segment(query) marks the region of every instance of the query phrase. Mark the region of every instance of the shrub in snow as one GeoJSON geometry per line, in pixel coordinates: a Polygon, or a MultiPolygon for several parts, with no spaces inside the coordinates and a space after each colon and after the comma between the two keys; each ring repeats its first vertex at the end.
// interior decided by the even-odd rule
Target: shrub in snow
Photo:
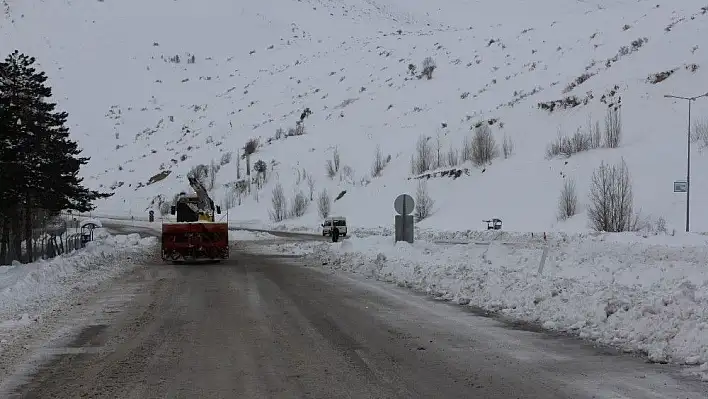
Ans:
{"type": "Polygon", "coordinates": [[[230,162],[232,158],[232,152],[227,152],[221,155],[220,164],[222,166],[230,163],[230,162]]]}
{"type": "Polygon", "coordinates": [[[303,112],[302,112],[300,116],[300,120],[301,122],[306,118],[312,114],[312,112],[310,108],[308,107],[306,108],[305,108],[303,112]]]}
{"type": "Polygon", "coordinates": [[[559,220],[565,220],[573,216],[577,213],[577,195],[575,181],[571,179],[565,179],[558,202],[558,216],[559,220]]]}
{"type": "Polygon", "coordinates": [[[270,214],[271,219],[275,222],[280,222],[286,219],[287,213],[287,205],[285,196],[282,185],[278,182],[272,190],[272,208],[270,214]]]}
{"type": "Polygon", "coordinates": [[[329,216],[331,207],[331,200],[326,189],[325,189],[319,194],[317,203],[319,216],[323,219],[329,216]]]}
{"type": "Polygon", "coordinates": [[[308,207],[309,201],[308,203],[307,198],[301,190],[297,189],[294,195],[291,206],[290,215],[293,217],[300,217],[304,215],[308,207]]]}
{"type": "Polygon", "coordinates": [[[411,170],[414,175],[417,175],[425,172],[431,169],[434,162],[433,149],[429,142],[429,138],[421,134],[417,140],[415,152],[411,158],[411,170]]]}
{"type": "Polygon", "coordinates": [[[581,84],[590,79],[593,75],[592,73],[588,73],[586,72],[579,76],[566,86],[566,87],[563,92],[564,93],[568,93],[581,84]]]}
{"type": "Polygon", "coordinates": [[[375,152],[374,160],[372,168],[372,177],[379,177],[390,159],[391,158],[384,158],[380,145],[378,145],[375,152]]]}
{"type": "Polygon", "coordinates": [[[436,68],[436,65],[434,61],[431,57],[427,57],[423,60],[422,65],[422,70],[420,76],[419,74],[419,79],[423,77],[425,77],[429,80],[433,78],[432,77],[433,73],[436,68]]]}
{"type": "Polygon", "coordinates": [[[586,97],[581,100],[576,96],[568,96],[563,99],[545,102],[541,102],[537,104],[538,108],[547,111],[551,114],[556,108],[563,109],[568,109],[576,107],[582,104],[586,106],[593,97],[590,93],[586,97]]]}
{"type": "Polygon", "coordinates": [[[289,128],[286,134],[284,135],[287,137],[296,136],[300,136],[306,134],[305,126],[304,125],[301,121],[297,121],[296,126],[294,127],[289,128]]]}
{"type": "Polygon", "coordinates": [[[475,128],[475,132],[472,144],[472,159],[473,163],[479,166],[490,163],[493,159],[499,156],[499,148],[493,136],[491,129],[488,124],[482,124],[475,128]]]}
{"type": "Polygon", "coordinates": [[[647,78],[647,82],[651,83],[652,84],[657,84],[662,82],[670,77],[677,69],[671,69],[673,70],[669,70],[662,72],[652,74],[647,78]]]}
{"type": "Polygon", "coordinates": [[[638,227],[639,221],[633,210],[633,191],[627,166],[624,159],[617,165],[609,166],[603,162],[592,174],[589,198],[588,217],[592,228],[598,231],[613,232],[635,231],[638,227]]]}
{"type": "Polygon", "coordinates": [[[421,221],[425,219],[431,215],[434,203],[434,201],[428,193],[427,184],[427,180],[419,180],[416,192],[415,207],[415,213],[414,215],[417,221],[421,221]]]}
{"type": "Polygon", "coordinates": [[[276,140],[279,140],[284,137],[285,134],[285,130],[282,128],[280,127],[276,129],[275,136],[274,136],[276,140]]]}
{"type": "Polygon", "coordinates": [[[566,136],[559,132],[559,134],[556,140],[547,146],[546,155],[548,159],[556,156],[562,156],[569,157],[577,153],[594,149],[599,147],[599,130],[584,131],[579,128],[573,136],[566,136]]]}
{"type": "Polygon", "coordinates": [[[416,71],[416,66],[414,64],[410,63],[408,65],[408,71],[411,76],[414,76],[416,71]]]}

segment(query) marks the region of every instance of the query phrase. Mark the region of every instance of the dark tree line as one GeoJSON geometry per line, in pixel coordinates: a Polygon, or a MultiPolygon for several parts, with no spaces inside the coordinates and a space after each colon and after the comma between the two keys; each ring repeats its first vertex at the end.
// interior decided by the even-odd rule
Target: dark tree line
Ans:
{"type": "Polygon", "coordinates": [[[12,258],[26,262],[33,261],[32,247],[33,231],[64,211],[88,212],[94,208],[92,201],[113,195],[84,188],[78,174],[81,166],[87,163],[89,158],[80,156],[81,152],[76,142],[69,139],[69,130],[66,124],[68,113],[56,110],[56,104],[51,102],[52,90],[46,85],[47,75],[35,68],[35,59],[16,50],[0,63],[0,263],[11,260],[9,254],[13,254],[12,258]],[[22,241],[26,244],[23,253],[22,241]]]}

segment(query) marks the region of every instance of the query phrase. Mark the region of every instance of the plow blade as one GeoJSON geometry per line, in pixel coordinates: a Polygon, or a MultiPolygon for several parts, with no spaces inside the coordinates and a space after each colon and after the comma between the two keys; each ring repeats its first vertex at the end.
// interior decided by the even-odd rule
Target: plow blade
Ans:
{"type": "Polygon", "coordinates": [[[168,261],[195,260],[223,260],[229,258],[228,227],[227,223],[199,222],[192,222],[190,223],[166,223],[162,225],[162,235],[161,239],[162,249],[161,254],[163,260],[168,261]]]}

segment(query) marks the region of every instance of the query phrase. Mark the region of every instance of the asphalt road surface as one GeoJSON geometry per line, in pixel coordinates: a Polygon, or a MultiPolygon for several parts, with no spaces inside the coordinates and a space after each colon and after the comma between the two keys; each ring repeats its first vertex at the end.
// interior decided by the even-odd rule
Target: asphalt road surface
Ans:
{"type": "MultiPolygon", "coordinates": [[[[681,377],[675,367],[649,364],[636,357],[613,354],[573,339],[520,330],[441,302],[436,302],[403,289],[349,275],[328,272],[295,257],[253,254],[258,243],[240,242],[229,261],[213,265],[170,265],[157,261],[139,267],[89,296],[71,315],[71,329],[63,340],[54,340],[37,351],[27,375],[2,397],[43,398],[502,398],[708,398],[708,384],[681,377]]],[[[297,235],[288,234],[281,239],[298,239],[297,235]]]]}

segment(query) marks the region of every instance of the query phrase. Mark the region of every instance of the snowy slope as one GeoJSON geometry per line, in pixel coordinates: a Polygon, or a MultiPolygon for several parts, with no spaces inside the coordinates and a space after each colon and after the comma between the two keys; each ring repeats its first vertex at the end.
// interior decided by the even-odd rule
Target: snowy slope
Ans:
{"type": "MultiPolygon", "coordinates": [[[[289,198],[303,169],[315,178],[315,196],[324,187],[333,196],[346,189],[347,194],[333,205],[333,213],[347,215],[354,226],[369,227],[391,224],[393,198],[402,192],[414,193],[417,180],[409,180],[411,156],[419,135],[440,136],[443,152],[459,147],[473,124],[494,118],[493,133],[500,144],[505,135],[515,143],[515,153],[508,159],[499,158],[483,170],[472,167],[458,179],[432,178],[427,184],[436,203],[433,215],[419,226],[447,230],[480,229],[482,219],[501,216],[508,231],[587,230],[585,211],[589,177],[602,160],[614,163],[624,157],[633,179],[636,206],[647,218],[665,217],[669,228],[683,229],[685,195],[672,193],[672,183],[685,177],[686,103],[663,98],[663,94],[696,95],[707,91],[708,50],[700,38],[708,36],[708,15],[705,0],[653,1],[592,0],[581,2],[554,0],[509,2],[450,0],[439,2],[392,0],[364,1],[266,0],[253,3],[183,0],[73,2],[66,0],[4,1],[5,17],[0,22],[2,54],[17,48],[36,57],[50,76],[60,106],[69,112],[74,136],[92,157],[86,181],[90,186],[115,189],[116,195],[100,204],[99,213],[144,216],[158,194],[167,197],[187,188],[185,174],[198,163],[220,162],[223,154],[238,151],[249,138],[259,137],[262,145],[251,159],[268,163],[268,183],[230,210],[231,220],[267,222],[272,188],[279,181],[289,198]],[[602,123],[608,104],[621,95],[624,136],[619,149],[596,149],[564,159],[546,160],[546,147],[561,132],[572,134],[590,119],[602,123]],[[557,223],[557,198],[565,176],[577,179],[581,213],[567,222],[557,223]],[[538,103],[557,100],[572,94],[585,99],[589,91],[593,95],[586,105],[550,113],[538,108],[538,103]],[[337,147],[342,163],[355,171],[351,179],[327,178],[324,165],[337,147]],[[306,106],[314,112],[304,121],[307,134],[268,142],[278,128],[292,128],[306,106]],[[438,64],[432,80],[410,78],[408,64],[418,65],[429,55],[438,64]],[[376,145],[392,159],[379,178],[370,177],[376,145]],[[648,82],[649,75],[676,69],[668,79],[656,84],[648,82]],[[593,76],[565,94],[566,87],[586,72],[593,76]],[[149,179],[165,169],[172,174],[148,186],[149,179]],[[601,99],[616,88],[616,97],[601,99]],[[180,63],[169,61],[179,54],[180,63]]],[[[700,144],[693,146],[692,202],[700,205],[708,199],[707,159],[700,144]]],[[[233,159],[219,170],[213,195],[220,203],[225,196],[223,184],[236,181],[236,163],[233,159]]],[[[692,230],[708,231],[708,211],[697,205],[692,210],[692,230]]],[[[289,225],[318,226],[319,217],[314,203],[303,217],[285,222],[289,225]]],[[[694,103],[694,117],[708,117],[708,99],[694,103]]],[[[298,186],[308,193],[304,180],[298,186]]]]}

